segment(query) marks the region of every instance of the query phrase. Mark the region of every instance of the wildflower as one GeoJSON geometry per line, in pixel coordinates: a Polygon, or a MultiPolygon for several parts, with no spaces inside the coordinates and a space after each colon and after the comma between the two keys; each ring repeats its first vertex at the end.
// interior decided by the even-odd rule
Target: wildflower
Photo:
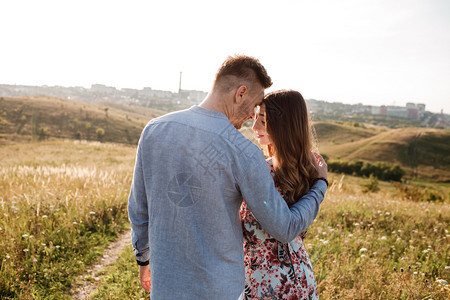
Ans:
{"type": "Polygon", "coordinates": [[[415,271],[415,272],[412,273],[415,275],[417,275],[419,273],[415,271]]]}
{"type": "Polygon", "coordinates": [[[28,236],[28,234],[23,234],[22,236],[23,238],[27,238],[28,236]]]}
{"type": "Polygon", "coordinates": [[[363,252],[369,251],[365,248],[362,248],[358,251],[363,252]]]}
{"type": "Polygon", "coordinates": [[[384,214],[389,215],[390,215],[390,212],[387,212],[384,214]]]}
{"type": "Polygon", "coordinates": [[[23,249],[23,252],[28,252],[30,250],[28,249],[23,249]]]}
{"type": "Polygon", "coordinates": [[[34,256],[33,258],[33,262],[35,262],[36,264],[37,260],[34,256]]]}
{"type": "Polygon", "coordinates": [[[11,257],[8,255],[6,255],[6,259],[9,259],[11,257]]]}
{"type": "Polygon", "coordinates": [[[355,226],[359,226],[360,224],[356,222],[357,223],[352,224],[355,226]]]}
{"type": "Polygon", "coordinates": [[[43,215],[42,218],[45,219],[43,218],[48,218],[48,216],[47,215],[43,215]]]}
{"type": "Polygon", "coordinates": [[[75,225],[79,224],[75,221],[72,223],[75,225]]]}
{"type": "Polygon", "coordinates": [[[450,270],[450,266],[446,266],[445,269],[446,270],[450,270]]]}
{"type": "Polygon", "coordinates": [[[58,249],[61,247],[58,245],[54,246],[58,249]]]}
{"type": "Polygon", "coordinates": [[[353,234],[350,233],[348,236],[351,237],[353,237],[353,234]]]}
{"type": "Polygon", "coordinates": [[[383,240],[387,240],[387,237],[385,236],[383,236],[379,239],[383,240]]]}
{"type": "Polygon", "coordinates": [[[449,283],[445,280],[441,279],[437,279],[436,281],[441,284],[447,285],[449,283]]]}
{"type": "Polygon", "coordinates": [[[361,258],[365,258],[367,256],[363,254],[362,253],[361,258]]]}
{"type": "Polygon", "coordinates": [[[88,212],[92,215],[95,215],[95,212],[93,211],[88,212]]]}

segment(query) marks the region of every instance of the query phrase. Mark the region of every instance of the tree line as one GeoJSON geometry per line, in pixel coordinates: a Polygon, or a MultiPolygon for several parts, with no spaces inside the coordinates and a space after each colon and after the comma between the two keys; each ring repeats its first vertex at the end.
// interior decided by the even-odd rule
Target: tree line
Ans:
{"type": "Polygon", "coordinates": [[[396,181],[400,182],[402,178],[405,174],[405,172],[399,165],[386,162],[377,162],[373,164],[368,162],[359,161],[349,161],[335,160],[331,160],[327,162],[329,171],[333,172],[365,177],[369,177],[372,176],[384,181],[396,181]]]}

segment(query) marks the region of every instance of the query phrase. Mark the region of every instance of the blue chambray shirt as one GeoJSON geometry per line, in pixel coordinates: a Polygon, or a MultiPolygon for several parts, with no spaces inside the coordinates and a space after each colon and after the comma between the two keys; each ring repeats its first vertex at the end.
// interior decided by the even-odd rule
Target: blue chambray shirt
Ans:
{"type": "Polygon", "coordinates": [[[151,299],[237,299],[244,289],[243,239],[239,210],[243,197],[254,215],[266,231],[282,242],[290,242],[311,224],[317,214],[327,188],[326,184],[320,180],[315,184],[307,195],[290,208],[276,190],[266,162],[260,149],[236,130],[224,114],[195,106],[189,109],[168,114],[150,121],[143,130],[138,146],[133,180],[129,197],[128,210],[132,231],[132,243],[137,261],[149,260],[152,280],[151,299]]]}

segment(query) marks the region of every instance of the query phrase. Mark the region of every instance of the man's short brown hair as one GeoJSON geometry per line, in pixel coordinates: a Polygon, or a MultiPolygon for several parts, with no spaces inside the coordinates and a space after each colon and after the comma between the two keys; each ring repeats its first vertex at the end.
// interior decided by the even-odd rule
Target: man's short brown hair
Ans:
{"type": "Polygon", "coordinates": [[[233,56],[229,56],[221,65],[216,74],[215,80],[215,84],[222,82],[224,83],[224,88],[228,89],[236,86],[230,86],[236,84],[241,84],[230,78],[235,78],[241,82],[245,82],[249,84],[256,81],[265,89],[269,88],[272,84],[272,81],[265,68],[258,59],[250,56],[240,55],[233,56]]]}

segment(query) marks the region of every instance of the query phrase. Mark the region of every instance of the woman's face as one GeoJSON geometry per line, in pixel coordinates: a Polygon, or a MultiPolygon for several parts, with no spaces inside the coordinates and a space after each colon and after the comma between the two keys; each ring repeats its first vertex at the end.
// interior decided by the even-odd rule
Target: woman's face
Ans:
{"type": "Polygon", "coordinates": [[[260,145],[267,145],[272,144],[272,141],[270,136],[267,131],[266,120],[266,115],[265,106],[263,103],[259,108],[259,112],[257,112],[255,118],[256,118],[252,127],[255,133],[257,138],[260,145]]]}

